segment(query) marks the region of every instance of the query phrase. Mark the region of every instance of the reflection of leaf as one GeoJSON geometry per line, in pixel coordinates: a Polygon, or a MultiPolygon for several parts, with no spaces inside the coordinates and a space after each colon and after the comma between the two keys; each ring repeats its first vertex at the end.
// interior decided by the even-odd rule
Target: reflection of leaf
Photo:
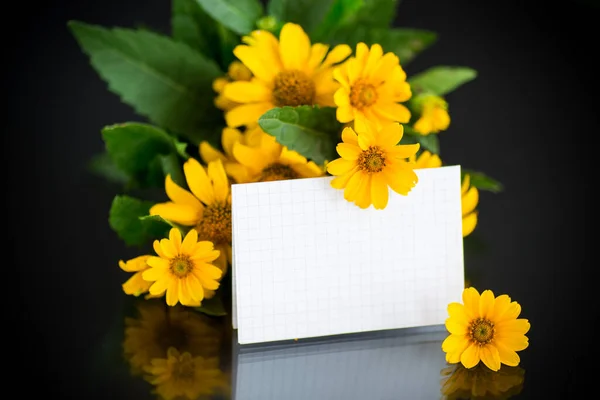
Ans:
{"type": "Polygon", "coordinates": [[[205,314],[212,316],[223,316],[227,315],[222,299],[219,295],[216,295],[210,299],[206,299],[202,301],[201,307],[195,307],[194,309],[205,314]]]}
{"type": "Polygon", "coordinates": [[[470,185],[475,187],[480,190],[491,191],[489,192],[498,193],[503,190],[503,185],[498,181],[488,176],[481,172],[476,171],[467,169],[462,169],[462,175],[469,174],[470,178],[470,185]]]}
{"type": "Polygon", "coordinates": [[[463,245],[465,254],[480,255],[485,253],[490,249],[485,241],[474,232],[463,239],[463,245]]]}

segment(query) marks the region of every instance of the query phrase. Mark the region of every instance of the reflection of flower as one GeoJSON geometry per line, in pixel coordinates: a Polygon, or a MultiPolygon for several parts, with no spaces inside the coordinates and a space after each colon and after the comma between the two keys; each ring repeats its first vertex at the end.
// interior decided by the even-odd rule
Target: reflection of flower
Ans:
{"type": "Polygon", "coordinates": [[[467,368],[475,367],[481,360],[487,367],[495,371],[500,370],[501,363],[511,366],[518,366],[521,357],[515,352],[523,350],[528,347],[528,338],[524,335],[529,331],[530,325],[528,319],[517,319],[521,311],[521,306],[506,294],[495,297],[492,291],[486,290],[480,294],[474,287],[465,288],[462,296],[464,304],[452,303],[448,305],[449,316],[445,324],[450,334],[442,344],[442,348],[446,353],[446,361],[453,364],[460,362],[467,368]]]}
{"type": "Polygon", "coordinates": [[[368,208],[371,204],[377,209],[384,209],[388,204],[389,188],[400,194],[405,195],[414,187],[419,179],[413,170],[413,164],[405,161],[419,150],[419,144],[403,145],[398,145],[403,135],[403,126],[397,123],[390,123],[380,130],[371,124],[367,124],[367,130],[357,133],[350,127],[345,128],[342,133],[342,142],[337,145],[336,149],[340,157],[327,164],[327,169],[330,174],[336,176],[331,182],[331,186],[337,189],[344,189],[344,198],[363,208],[368,208]]]}
{"type": "Polygon", "coordinates": [[[270,32],[262,30],[253,31],[249,36],[243,36],[242,41],[246,44],[238,45],[234,50],[234,54],[254,74],[254,78],[248,82],[241,81],[226,83],[222,93],[230,100],[241,104],[227,111],[225,117],[228,126],[235,127],[254,124],[263,113],[275,107],[309,105],[333,106],[333,94],[338,87],[332,76],[333,65],[344,60],[352,51],[348,45],[336,45],[328,54],[329,46],[324,44],[316,43],[312,45],[308,36],[300,25],[287,22],[280,31],[279,40],[270,32]]]}
{"type": "Polygon", "coordinates": [[[470,235],[476,227],[478,219],[478,212],[476,209],[479,199],[479,193],[477,188],[470,185],[470,175],[464,174],[461,190],[462,202],[463,226],[462,231],[463,237],[470,235]]]}
{"type": "Polygon", "coordinates": [[[504,400],[520,393],[523,386],[525,371],[519,367],[502,366],[499,371],[493,371],[481,364],[473,368],[469,369],[460,364],[444,368],[441,372],[443,377],[441,383],[441,392],[445,399],[449,400],[468,399],[475,399],[504,400]]]}
{"type": "Polygon", "coordinates": [[[195,400],[214,394],[218,391],[226,388],[227,382],[225,376],[219,368],[219,361],[217,357],[210,358],[196,357],[187,352],[180,353],[176,348],[170,347],[165,358],[153,358],[150,365],[144,368],[149,375],[146,379],[155,386],[155,392],[164,400],[182,399],[195,400]]]}
{"type": "Polygon", "coordinates": [[[437,168],[442,166],[442,162],[439,156],[428,151],[424,149],[421,153],[417,158],[416,154],[410,157],[408,160],[415,163],[414,168],[416,169],[437,168]]]}
{"type": "MultiPolygon", "coordinates": [[[[231,260],[231,199],[229,182],[222,161],[218,159],[209,163],[206,169],[194,158],[190,158],[182,165],[190,192],[174,183],[169,174],[165,180],[165,191],[171,201],[155,204],[150,210],[150,215],[159,215],[166,220],[186,226],[192,226],[196,229],[199,241],[211,241],[220,253],[214,263],[225,273],[228,264],[231,260]]],[[[204,289],[214,290],[216,288],[208,287],[203,284],[204,289]]]]}
{"type": "Polygon", "coordinates": [[[194,356],[213,357],[219,353],[221,340],[221,331],[215,320],[207,316],[181,306],[168,307],[162,302],[155,300],[145,300],[138,303],[137,308],[137,318],[126,317],[125,322],[125,328],[123,346],[124,355],[131,367],[133,374],[139,374],[155,358],[166,358],[168,347],[175,347],[182,352],[189,352],[194,356]]]}

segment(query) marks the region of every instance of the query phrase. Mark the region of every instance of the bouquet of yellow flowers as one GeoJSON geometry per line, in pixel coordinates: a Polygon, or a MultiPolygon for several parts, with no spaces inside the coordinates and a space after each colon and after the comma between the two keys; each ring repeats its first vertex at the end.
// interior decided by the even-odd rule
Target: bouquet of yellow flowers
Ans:
{"type": "MultiPolygon", "coordinates": [[[[445,96],[476,77],[476,71],[469,67],[437,65],[409,77],[403,68],[438,38],[434,31],[392,26],[398,0],[271,0],[265,5],[257,0],[172,0],[172,30],[168,36],[145,28],[108,28],[71,20],[68,26],[92,65],[111,91],[148,121],[110,124],[100,130],[106,151],[92,160],[93,170],[122,184],[122,193],[116,194],[109,211],[109,225],[128,246],[140,246],[140,256],[118,264],[133,275],[122,285],[125,293],[136,296],[163,297],[170,307],[179,303],[213,315],[225,315],[230,293],[226,281],[232,261],[231,184],[237,184],[332,175],[331,190],[343,190],[344,198],[362,208],[384,209],[391,191],[407,196],[418,181],[414,169],[442,167],[438,135],[449,128],[451,119],[445,96]],[[138,189],[159,191],[156,197],[145,198],[132,195],[138,189]]],[[[477,224],[478,190],[499,191],[501,184],[480,172],[463,169],[463,236],[469,235],[477,224]]]]}

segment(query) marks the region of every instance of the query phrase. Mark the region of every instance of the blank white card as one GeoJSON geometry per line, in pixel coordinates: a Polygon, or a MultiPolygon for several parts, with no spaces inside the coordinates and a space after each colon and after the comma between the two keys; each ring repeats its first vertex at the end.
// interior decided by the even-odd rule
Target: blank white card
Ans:
{"type": "Polygon", "coordinates": [[[238,330],[238,343],[245,344],[380,330],[443,324],[447,316],[447,304],[460,300],[464,284],[460,165],[415,170],[420,180],[406,197],[390,191],[389,203],[384,210],[362,209],[344,199],[342,191],[330,187],[331,177],[313,178],[232,185],[233,261],[232,275],[233,295],[233,327],[238,330]]]}

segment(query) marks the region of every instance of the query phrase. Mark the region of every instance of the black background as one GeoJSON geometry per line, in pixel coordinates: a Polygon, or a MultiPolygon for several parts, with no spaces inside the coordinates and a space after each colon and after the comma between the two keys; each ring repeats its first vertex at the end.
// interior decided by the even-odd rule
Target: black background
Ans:
{"type": "MultiPolygon", "coordinates": [[[[598,264],[591,252],[590,236],[595,232],[593,202],[595,138],[598,134],[598,20],[600,8],[592,1],[549,2],[406,0],[400,3],[396,25],[433,30],[439,34],[439,41],[407,67],[408,75],[438,64],[470,66],[479,72],[479,77],[448,96],[452,121],[449,130],[440,134],[443,162],[480,170],[504,183],[504,193],[481,192],[480,221],[475,233],[486,249],[466,258],[466,266],[478,290],[492,289],[496,295],[506,293],[522,305],[522,317],[531,320],[530,347],[520,353],[527,376],[521,398],[568,398],[591,379],[593,367],[583,361],[595,361],[600,335],[594,275],[598,264]]],[[[119,286],[126,277],[116,262],[138,254],[124,245],[108,227],[107,214],[112,199],[121,189],[87,173],[85,163],[104,148],[99,129],[108,124],[142,119],[106,89],[68,31],[65,23],[72,19],[108,26],[131,26],[142,24],[169,33],[170,1],[103,0],[21,3],[22,9],[4,13],[5,98],[8,107],[3,139],[6,207],[4,217],[11,258],[4,263],[4,299],[8,313],[2,325],[7,336],[6,367],[29,382],[22,393],[60,394],[65,398],[97,398],[82,384],[87,360],[101,340],[124,298],[119,286]],[[20,276],[19,284],[13,283],[15,272],[20,276]]],[[[114,390],[114,398],[124,397],[125,390],[114,390]]]]}

